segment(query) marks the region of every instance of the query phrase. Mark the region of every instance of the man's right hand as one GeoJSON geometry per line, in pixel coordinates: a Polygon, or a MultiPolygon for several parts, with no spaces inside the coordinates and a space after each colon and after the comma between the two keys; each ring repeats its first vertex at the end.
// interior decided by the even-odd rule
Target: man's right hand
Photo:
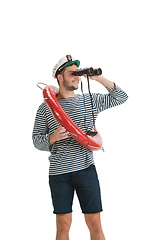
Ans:
{"type": "Polygon", "coordinates": [[[65,128],[61,126],[55,130],[53,134],[50,135],[50,145],[51,145],[56,141],[57,141],[68,138],[69,132],[67,132],[65,128]]]}

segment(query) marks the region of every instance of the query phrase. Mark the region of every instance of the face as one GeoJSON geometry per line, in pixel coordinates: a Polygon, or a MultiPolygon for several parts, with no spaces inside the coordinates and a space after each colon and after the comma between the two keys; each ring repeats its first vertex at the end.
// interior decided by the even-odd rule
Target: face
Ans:
{"type": "Polygon", "coordinates": [[[63,79],[63,81],[61,81],[63,85],[64,88],[69,91],[73,91],[78,89],[79,82],[80,80],[79,76],[75,76],[74,73],[77,69],[78,69],[76,65],[74,65],[66,67],[65,71],[64,72],[63,76],[61,75],[63,79]]]}

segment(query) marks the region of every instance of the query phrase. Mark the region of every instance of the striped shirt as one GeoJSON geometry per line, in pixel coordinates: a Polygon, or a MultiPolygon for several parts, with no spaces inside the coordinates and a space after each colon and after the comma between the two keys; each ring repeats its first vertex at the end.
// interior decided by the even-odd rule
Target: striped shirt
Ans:
{"type": "MultiPolygon", "coordinates": [[[[84,169],[88,167],[93,163],[94,165],[93,152],[83,146],[78,142],[70,135],[67,139],[56,141],[53,145],[49,146],[49,139],[51,134],[59,127],[46,103],[44,101],[38,109],[35,120],[32,136],[34,146],[38,149],[44,151],[50,151],[51,155],[49,157],[50,164],[49,171],[49,175],[57,175],[76,171],[84,169]]],[[[61,106],[67,114],[82,131],[91,131],[94,127],[91,102],[90,95],[86,93],[83,99],[83,95],[78,94],[73,97],[68,98],[64,99],[59,99],[58,101],[61,106]],[[84,105],[84,100],[85,98],[85,108],[84,105]]],[[[100,94],[92,93],[93,109],[94,116],[95,120],[100,112],[113,107],[121,104],[125,102],[128,97],[126,93],[120,88],[116,85],[116,89],[108,88],[107,89],[109,93],[104,94],[100,94]]]]}

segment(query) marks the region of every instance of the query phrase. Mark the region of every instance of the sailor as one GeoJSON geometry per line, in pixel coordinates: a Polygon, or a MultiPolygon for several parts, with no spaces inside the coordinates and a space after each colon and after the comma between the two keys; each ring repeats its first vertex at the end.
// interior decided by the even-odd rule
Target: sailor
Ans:
{"type": "MultiPolygon", "coordinates": [[[[38,149],[44,151],[49,151],[52,153],[49,157],[50,164],[49,171],[49,183],[54,212],[56,215],[57,231],[56,236],[56,240],[65,240],[69,239],[69,232],[72,220],[72,208],[75,191],[79,200],[81,209],[90,232],[91,239],[98,240],[103,240],[105,239],[101,224],[100,213],[103,211],[101,197],[100,185],[92,151],[86,148],[74,139],[64,127],[57,127],[57,124],[47,104],[44,101],[39,107],[36,116],[32,136],[34,146],[38,149]]],[[[85,132],[92,131],[94,126],[93,113],[95,121],[100,112],[119,105],[123,103],[127,100],[128,96],[118,85],[101,75],[88,77],[93,81],[96,81],[101,84],[106,88],[106,94],[94,93],[91,94],[92,104],[91,103],[90,94],[87,93],[83,95],[74,93],[79,88],[80,77],[74,74],[80,66],[80,61],[75,59],[70,55],[66,55],[60,59],[53,69],[53,77],[57,79],[59,86],[59,91],[57,95],[57,99],[60,105],[67,114],[79,128],[85,132]]]]}

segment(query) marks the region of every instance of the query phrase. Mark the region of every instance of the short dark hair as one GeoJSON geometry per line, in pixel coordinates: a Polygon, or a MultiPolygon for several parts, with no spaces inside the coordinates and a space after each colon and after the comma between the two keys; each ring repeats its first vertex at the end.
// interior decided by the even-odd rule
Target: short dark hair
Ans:
{"type": "Polygon", "coordinates": [[[62,75],[64,78],[64,73],[66,69],[65,67],[64,69],[63,69],[58,73],[57,78],[58,86],[59,84],[58,76],[59,74],[62,75]]]}

